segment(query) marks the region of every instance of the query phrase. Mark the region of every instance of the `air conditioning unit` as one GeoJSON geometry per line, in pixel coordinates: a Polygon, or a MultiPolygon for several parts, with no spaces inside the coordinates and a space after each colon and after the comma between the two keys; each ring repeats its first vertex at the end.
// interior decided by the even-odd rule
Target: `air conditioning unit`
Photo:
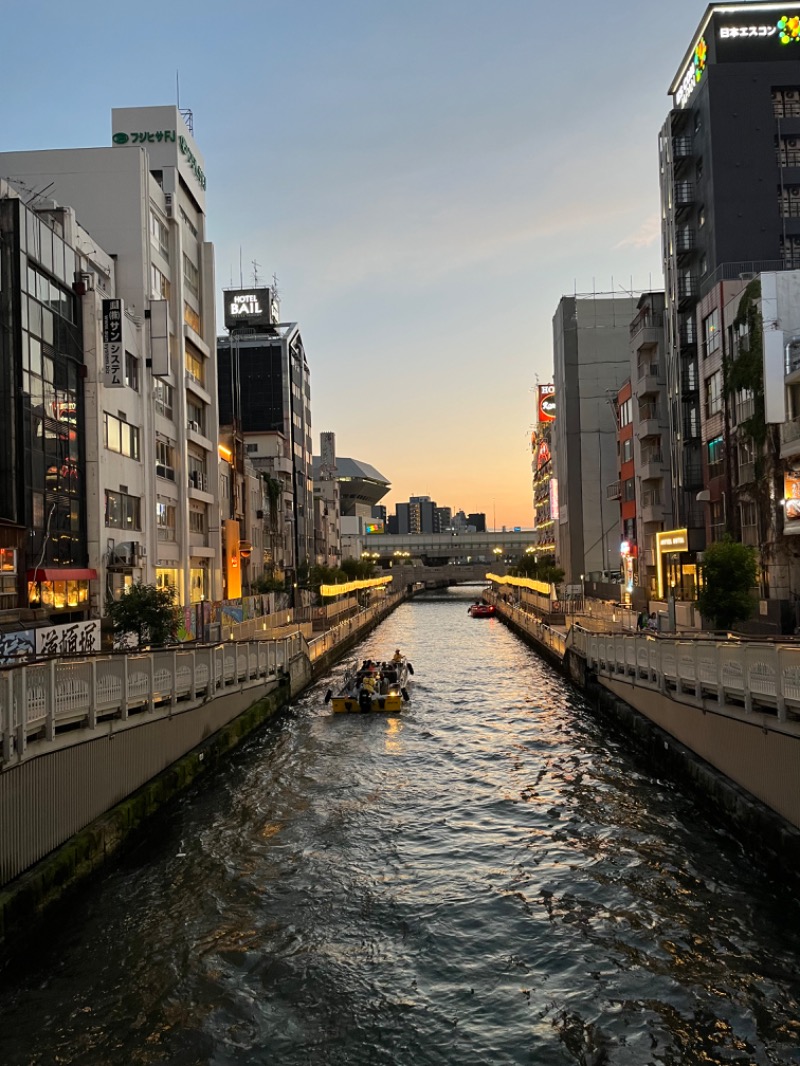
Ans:
{"type": "Polygon", "coordinates": [[[165,193],[165,212],[168,217],[173,217],[173,193],[165,193]]]}
{"type": "Polygon", "coordinates": [[[197,481],[196,482],[197,488],[202,491],[205,491],[205,478],[203,474],[197,473],[196,476],[197,481]]]}
{"type": "Polygon", "coordinates": [[[196,421],[189,421],[188,425],[189,429],[195,432],[199,432],[199,423],[196,421]]]}

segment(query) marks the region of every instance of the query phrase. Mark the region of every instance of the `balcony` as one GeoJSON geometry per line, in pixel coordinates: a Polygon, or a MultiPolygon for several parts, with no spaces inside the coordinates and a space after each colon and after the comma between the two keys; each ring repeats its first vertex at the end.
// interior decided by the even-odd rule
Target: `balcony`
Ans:
{"type": "Polygon", "coordinates": [[[755,412],[755,403],[754,398],[750,398],[739,400],[736,405],[736,416],[737,424],[741,424],[742,422],[752,418],[755,412]]]}
{"type": "Polygon", "coordinates": [[[786,351],[785,366],[786,384],[792,384],[800,382],[800,344],[795,342],[789,344],[786,351]]]}
{"type": "Polygon", "coordinates": [[[696,238],[693,230],[687,228],[679,231],[676,235],[675,244],[675,249],[678,256],[692,253],[696,247],[696,238]]]}
{"type": "Polygon", "coordinates": [[[646,491],[642,493],[641,502],[641,519],[643,523],[658,522],[663,520],[664,511],[660,491],[657,490],[653,491],[646,491]]]}
{"type": "Polygon", "coordinates": [[[617,481],[607,486],[607,500],[620,500],[622,496],[621,485],[621,481],[617,481]]]}
{"type": "Polygon", "coordinates": [[[738,483],[739,487],[751,484],[756,480],[755,475],[755,466],[754,462],[739,463],[738,474],[738,483]]]}
{"type": "Polygon", "coordinates": [[[699,296],[699,278],[695,275],[686,274],[677,278],[677,293],[679,301],[683,302],[697,299],[699,296]]]}
{"type": "Polygon", "coordinates": [[[639,419],[637,429],[637,435],[641,439],[653,436],[660,436],[662,431],[660,416],[660,410],[656,404],[646,404],[639,407],[639,419]]]}
{"type": "Polygon", "coordinates": [[[693,149],[693,141],[692,137],[687,136],[673,137],[672,148],[673,160],[682,160],[691,158],[694,154],[693,149]]]}
{"type": "Polygon", "coordinates": [[[676,208],[685,208],[693,205],[695,201],[695,188],[693,182],[677,182],[674,187],[674,203],[676,208]]]}
{"type": "Polygon", "coordinates": [[[780,428],[781,442],[781,457],[787,458],[800,454],[800,416],[783,423],[780,428]]]}
{"type": "Polygon", "coordinates": [[[664,459],[663,454],[660,449],[652,449],[642,453],[640,466],[638,471],[643,481],[663,479],[664,474],[664,459]]]}
{"type": "Polygon", "coordinates": [[[638,376],[635,385],[635,394],[637,398],[641,400],[644,396],[657,394],[661,391],[662,383],[659,378],[659,365],[657,361],[653,362],[641,362],[638,367],[638,376]]]}
{"type": "Polygon", "coordinates": [[[694,348],[697,344],[697,334],[694,321],[691,320],[681,325],[678,336],[679,342],[681,348],[694,348]]]}

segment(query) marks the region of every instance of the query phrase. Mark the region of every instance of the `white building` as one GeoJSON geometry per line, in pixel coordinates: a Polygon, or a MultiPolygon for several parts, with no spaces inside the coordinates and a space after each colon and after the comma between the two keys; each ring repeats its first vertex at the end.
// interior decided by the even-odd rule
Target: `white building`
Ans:
{"type": "Polygon", "coordinates": [[[205,178],[202,156],[184,119],[175,106],[113,110],[111,147],[0,153],[0,174],[24,190],[46,190],[46,197],[74,207],[79,222],[114,260],[84,249],[92,264],[81,279],[87,375],[87,519],[92,565],[105,573],[105,585],[117,590],[132,579],[174,587],[183,605],[221,596],[217,461],[218,441],[213,246],[205,240],[205,178]],[[124,304],[122,369],[113,382],[103,365],[102,301],[117,296],[124,304]]]}

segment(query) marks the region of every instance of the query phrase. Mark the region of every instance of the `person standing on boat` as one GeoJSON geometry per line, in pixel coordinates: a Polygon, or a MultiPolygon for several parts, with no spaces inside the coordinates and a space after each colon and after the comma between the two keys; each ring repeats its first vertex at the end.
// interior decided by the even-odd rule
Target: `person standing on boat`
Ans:
{"type": "Polygon", "coordinates": [[[402,661],[403,657],[399,649],[400,648],[396,649],[392,659],[392,663],[398,663],[402,661]]]}

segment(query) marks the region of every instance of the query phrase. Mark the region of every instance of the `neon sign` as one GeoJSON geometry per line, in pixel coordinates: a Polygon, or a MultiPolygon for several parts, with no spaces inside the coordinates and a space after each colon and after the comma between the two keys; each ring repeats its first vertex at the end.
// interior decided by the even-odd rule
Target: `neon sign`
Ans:
{"type": "Polygon", "coordinates": [[[708,51],[705,38],[701,37],[694,51],[693,57],[683,77],[675,95],[675,101],[678,107],[684,107],[696,86],[701,80],[706,68],[708,51]]]}

